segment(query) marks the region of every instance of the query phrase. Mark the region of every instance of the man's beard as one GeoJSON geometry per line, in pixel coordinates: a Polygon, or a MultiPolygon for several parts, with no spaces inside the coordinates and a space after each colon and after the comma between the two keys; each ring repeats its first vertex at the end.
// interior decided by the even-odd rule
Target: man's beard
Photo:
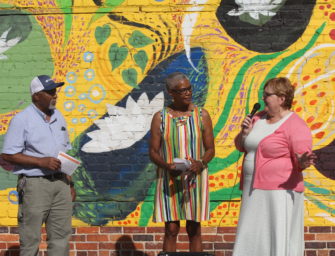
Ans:
{"type": "Polygon", "coordinates": [[[55,100],[51,100],[49,106],[49,110],[53,110],[56,109],[56,101],[55,100]]]}

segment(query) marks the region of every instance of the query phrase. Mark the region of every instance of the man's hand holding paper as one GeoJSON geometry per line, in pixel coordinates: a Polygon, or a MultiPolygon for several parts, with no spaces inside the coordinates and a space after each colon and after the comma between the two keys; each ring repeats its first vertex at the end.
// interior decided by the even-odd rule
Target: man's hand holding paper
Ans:
{"type": "Polygon", "coordinates": [[[80,161],[63,152],[59,152],[57,159],[58,158],[61,162],[61,167],[60,171],[70,176],[71,176],[81,163],[80,161]]]}

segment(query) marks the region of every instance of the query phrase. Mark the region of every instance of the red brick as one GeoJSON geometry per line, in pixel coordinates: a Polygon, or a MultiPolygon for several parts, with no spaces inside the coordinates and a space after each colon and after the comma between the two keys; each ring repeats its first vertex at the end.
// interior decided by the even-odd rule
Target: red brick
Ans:
{"type": "Polygon", "coordinates": [[[72,235],[70,241],[86,241],[86,235],[72,235]]]}
{"type": "Polygon", "coordinates": [[[307,241],[314,241],[315,239],[315,234],[304,234],[304,240],[307,241]]]}
{"type": "Polygon", "coordinates": [[[153,235],[150,235],[142,234],[140,235],[133,235],[133,240],[136,241],[153,241],[153,235]]]}
{"type": "Polygon", "coordinates": [[[335,239],[335,234],[328,234],[324,233],[326,234],[316,234],[316,240],[325,241],[334,241],[335,239]]]}
{"type": "Polygon", "coordinates": [[[155,249],[162,249],[163,247],[163,243],[154,243],[149,242],[145,243],[145,249],[150,249],[148,250],[155,249]]]}
{"type": "Polygon", "coordinates": [[[327,226],[315,226],[313,227],[309,227],[309,233],[330,233],[331,231],[331,227],[327,226]]]}
{"type": "Polygon", "coordinates": [[[106,233],[115,234],[122,233],[122,227],[100,227],[100,233],[106,233]]]}
{"type": "Polygon", "coordinates": [[[202,246],[204,250],[213,250],[214,248],[213,247],[214,243],[203,243],[202,246]]]}
{"type": "Polygon", "coordinates": [[[216,243],[215,245],[214,243],[214,248],[215,250],[222,249],[233,249],[234,245],[234,243],[216,243]]]}
{"type": "Polygon", "coordinates": [[[164,239],[164,235],[155,235],[154,240],[157,241],[163,241],[164,239]]]}
{"type": "Polygon", "coordinates": [[[236,227],[218,227],[218,229],[217,227],[218,233],[236,233],[236,229],[237,231],[236,227]]]}
{"type": "Polygon", "coordinates": [[[157,256],[158,254],[161,250],[159,251],[148,251],[146,252],[146,256],[157,256]]]}
{"type": "Polygon", "coordinates": [[[186,243],[177,243],[177,250],[189,250],[189,243],[188,242],[186,243]]]}
{"type": "Polygon", "coordinates": [[[91,251],[91,253],[89,250],[88,255],[89,256],[99,256],[98,253],[98,252],[91,251]]]}
{"type": "Polygon", "coordinates": [[[99,233],[100,228],[98,227],[78,227],[76,230],[76,232],[80,234],[84,234],[99,233]]]}
{"type": "Polygon", "coordinates": [[[7,249],[7,243],[0,243],[0,249],[7,249]]]}
{"type": "Polygon", "coordinates": [[[235,242],[236,236],[237,235],[224,235],[223,237],[223,241],[230,242],[235,242]]]}
{"type": "Polygon", "coordinates": [[[14,234],[19,234],[19,232],[18,227],[10,227],[10,229],[9,233],[14,234]]]}
{"type": "Polygon", "coordinates": [[[17,241],[18,241],[19,237],[17,234],[0,234],[0,240],[1,242],[5,242],[12,241],[10,242],[17,241]]]}
{"type": "Polygon", "coordinates": [[[110,239],[110,241],[119,241],[121,238],[121,241],[124,236],[121,234],[117,235],[109,235],[110,239]]]}
{"type": "Polygon", "coordinates": [[[70,244],[70,250],[74,250],[75,247],[74,246],[75,244],[71,242],[70,242],[69,246],[70,244]]]}
{"type": "Polygon", "coordinates": [[[202,241],[209,242],[222,242],[223,240],[221,235],[202,235],[202,241]]]}
{"type": "Polygon", "coordinates": [[[180,227],[180,232],[178,233],[183,234],[183,233],[186,234],[187,233],[186,228],[187,227],[180,227]]]}
{"type": "Polygon", "coordinates": [[[306,242],[305,245],[306,248],[315,249],[321,249],[326,248],[326,243],[324,242],[306,242]]]}
{"type": "Polygon", "coordinates": [[[97,250],[98,248],[98,243],[76,243],[75,246],[77,250],[97,250]]]}
{"type": "Polygon", "coordinates": [[[318,256],[329,256],[329,254],[328,250],[318,250],[318,256]]]}
{"type": "Polygon", "coordinates": [[[10,249],[19,249],[20,247],[19,242],[7,242],[7,248],[10,249]]]}
{"type": "Polygon", "coordinates": [[[87,235],[87,241],[98,241],[96,242],[103,241],[109,241],[109,235],[87,235]]]}
{"type": "Polygon", "coordinates": [[[201,233],[204,234],[217,234],[217,227],[202,227],[201,229],[201,233]]]}
{"type": "Polygon", "coordinates": [[[232,251],[225,251],[225,256],[232,256],[232,251]]]}
{"type": "Polygon", "coordinates": [[[316,251],[312,251],[306,250],[305,252],[305,256],[317,256],[317,255],[316,251]]]}
{"type": "Polygon", "coordinates": [[[116,246],[116,244],[114,243],[99,243],[99,250],[103,249],[114,250],[115,250],[116,246]]]}
{"type": "Polygon", "coordinates": [[[177,241],[184,242],[188,242],[189,240],[188,235],[186,234],[179,234],[177,238],[177,241]]]}
{"type": "Polygon", "coordinates": [[[110,256],[110,251],[103,251],[99,250],[99,256],[110,256]]]}
{"type": "Polygon", "coordinates": [[[133,234],[134,233],[141,233],[145,234],[146,233],[146,229],[143,227],[124,227],[123,230],[125,234],[129,233],[133,234]]]}
{"type": "Polygon", "coordinates": [[[160,233],[164,234],[165,232],[165,228],[163,227],[147,227],[147,229],[146,233],[160,233]]]}
{"type": "Polygon", "coordinates": [[[0,233],[8,233],[9,232],[8,227],[0,227],[0,233]]]}
{"type": "Polygon", "coordinates": [[[77,252],[77,256],[87,256],[87,252],[83,251],[79,252],[77,252]]]}

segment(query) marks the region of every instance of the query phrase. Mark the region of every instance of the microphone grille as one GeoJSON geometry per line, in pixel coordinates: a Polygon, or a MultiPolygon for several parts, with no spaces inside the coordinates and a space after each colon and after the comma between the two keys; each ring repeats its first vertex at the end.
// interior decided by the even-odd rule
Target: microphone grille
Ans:
{"type": "Polygon", "coordinates": [[[260,103],[255,103],[253,107],[255,110],[259,110],[261,106],[260,103]]]}

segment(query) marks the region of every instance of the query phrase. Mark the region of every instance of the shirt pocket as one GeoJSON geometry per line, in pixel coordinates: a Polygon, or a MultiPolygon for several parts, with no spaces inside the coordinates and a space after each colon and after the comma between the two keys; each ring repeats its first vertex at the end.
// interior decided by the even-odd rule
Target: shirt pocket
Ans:
{"type": "Polygon", "coordinates": [[[63,150],[67,149],[69,145],[69,139],[67,130],[65,126],[60,125],[56,127],[54,127],[54,131],[55,139],[60,146],[64,148],[63,150]]]}

